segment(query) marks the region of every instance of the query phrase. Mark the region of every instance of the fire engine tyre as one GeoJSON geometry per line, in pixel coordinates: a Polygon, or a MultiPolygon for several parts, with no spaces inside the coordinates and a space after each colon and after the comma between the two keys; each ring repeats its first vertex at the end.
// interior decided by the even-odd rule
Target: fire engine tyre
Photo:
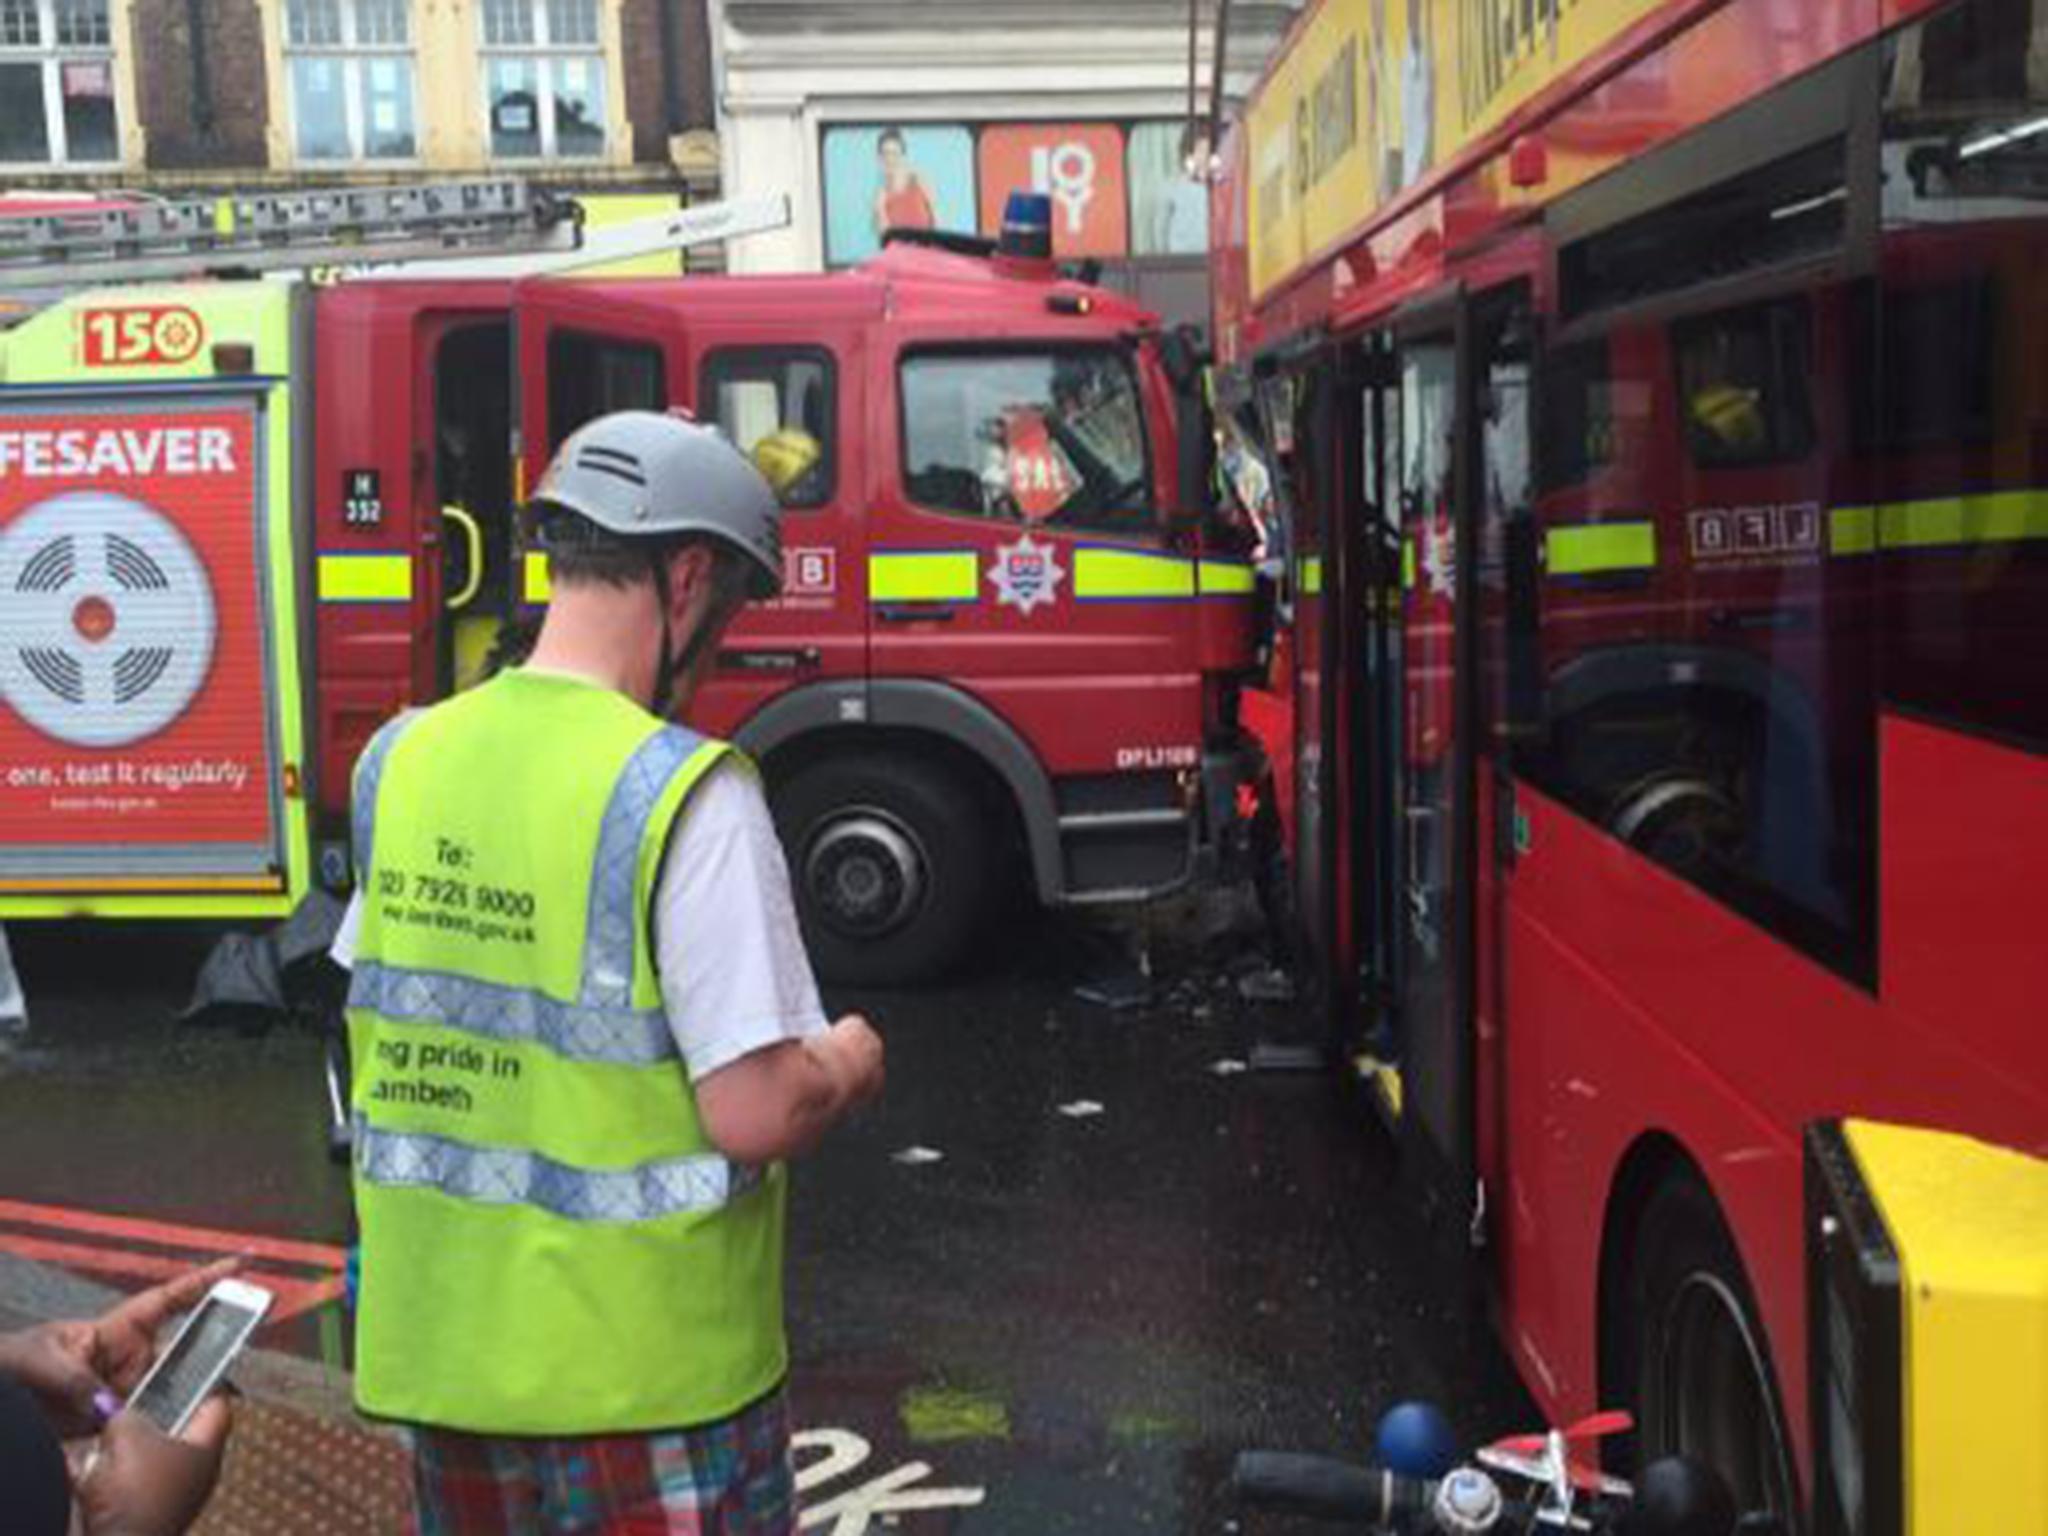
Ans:
{"type": "Polygon", "coordinates": [[[979,928],[995,879],[993,830],[968,788],[942,769],[905,755],[870,754],[827,759],[800,770],[774,796],[774,812],[789,856],[798,911],[813,962],[822,980],[852,986],[891,986],[927,981],[958,964],[979,928]]]}
{"type": "Polygon", "coordinates": [[[1637,1421],[1638,1467],[1666,1455],[1688,1454],[1714,1467],[1727,1481],[1742,1511],[1772,1511],[1796,1528],[1795,1479],[1781,1402],[1754,1299],[1736,1250],[1712,1196],[1693,1178],[1670,1179],[1651,1197],[1638,1226],[1628,1279],[1616,1383],[1631,1391],[1637,1421]]]}

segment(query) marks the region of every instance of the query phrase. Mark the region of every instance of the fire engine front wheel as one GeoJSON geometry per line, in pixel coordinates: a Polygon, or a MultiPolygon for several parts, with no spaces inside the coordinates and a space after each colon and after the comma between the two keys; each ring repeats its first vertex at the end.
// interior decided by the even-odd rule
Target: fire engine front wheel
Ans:
{"type": "Polygon", "coordinates": [[[1641,1464],[1670,1454],[1690,1455],[1720,1471],[1744,1511],[1770,1512],[1789,1522],[1796,1519],[1791,1452],[1763,1331],[1742,1265],[1712,1196],[1690,1177],[1669,1181],[1651,1197],[1638,1226],[1623,1329],[1621,1381],[1633,1390],[1641,1464]]]}
{"type": "Polygon", "coordinates": [[[812,958],[823,980],[854,986],[902,985],[928,980],[959,962],[978,928],[992,882],[993,835],[972,794],[945,771],[905,755],[865,755],[820,761],[795,774],[774,796],[775,813],[790,860],[799,915],[812,958]]]}

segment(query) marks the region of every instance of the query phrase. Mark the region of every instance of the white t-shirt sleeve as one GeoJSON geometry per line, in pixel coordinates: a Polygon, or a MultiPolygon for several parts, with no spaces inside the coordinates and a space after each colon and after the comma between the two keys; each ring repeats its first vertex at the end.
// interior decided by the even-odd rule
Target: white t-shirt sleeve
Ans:
{"type": "Polygon", "coordinates": [[[330,958],[344,969],[352,970],[360,931],[362,900],[360,888],[351,892],[350,898],[329,950],[330,958]]]}
{"type": "Polygon", "coordinates": [[[662,995],[672,1034],[694,1082],[758,1049],[820,1033],[828,1026],[796,919],[785,856],[757,776],[742,765],[726,762],[713,769],[693,790],[670,842],[656,891],[654,925],[662,995]]]}

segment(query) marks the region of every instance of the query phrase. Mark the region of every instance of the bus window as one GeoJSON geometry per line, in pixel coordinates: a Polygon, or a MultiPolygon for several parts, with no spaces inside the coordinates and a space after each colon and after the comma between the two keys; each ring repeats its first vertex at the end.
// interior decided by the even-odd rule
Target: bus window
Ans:
{"type": "Polygon", "coordinates": [[[698,399],[702,415],[719,425],[761,468],[785,506],[795,509],[821,507],[833,497],[835,469],[834,372],[832,356],[820,350],[752,347],[715,349],[704,361],[698,399]]]}
{"type": "Polygon", "coordinates": [[[1024,353],[909,355],[901,365],[904,477],[910,499],[935,510],[1066,528],[1146,536],[1158,532],[1140,399],[1131,363],[1121,352],[1103,347],[1024,353]]]}
{"type": "Polygon", "coordinates": [[[1890,40],[1884,91],[1879,326],[1881,454],[1877,503],[1845,526],[1843,548],[1880,571],[1883,684],[1887,699],[1920,715],[2037,749],[2048,748],[2048,331],[2048,74],[2037,48],[2040,7],[2025,0],[1966,0],[1901,31],[1890,40]]]}
{"type": "Polygon", "coordinates": [[[1536,597],[1507,606],[1507,678],[1515,685],[1513,758],[1522,775],[1644,855],[1845,974],[1867,980],[1871,954],[1874,695],[1868,570],[1829,562],[1828,509],[1846,495],[1847,448],[1822,437],[1843,428],[1813,411],[1825,388],[1844,391],[1845,348],[1830,341],[1869,286],[1834,285],[1662,322],[1618,313],[1602,333],[1542,357],[1536,391],[1555,422],[1566,400],[1600,400],[1602,465],[1575,485],[1549,485],[1535,501],[1536,597]]]}
{"type": "Polygon", "coordinates": [[[1981,273],[1958,280],[1915,284],[1901,278],[1884,291],[1881,315],[1875,305],[1861,309],[1853,342],[1852,409],[1858,409],[1858,449],[1890,455],[1913,450],[1982,445],[1992,436],[1993,366],[1998,295],[1988,276],[1981,273]],[[1868,380],[1882,378],[1883,389],[1867,389],[1868,380]]]}
{"type": "Polygon", "coordinates": [[[1560,305],[1567,319],[1809,257],[1838,248],[1845,234],[1845,142],[1836,137],[1563,247],[1559,257],[1560,305]]]}

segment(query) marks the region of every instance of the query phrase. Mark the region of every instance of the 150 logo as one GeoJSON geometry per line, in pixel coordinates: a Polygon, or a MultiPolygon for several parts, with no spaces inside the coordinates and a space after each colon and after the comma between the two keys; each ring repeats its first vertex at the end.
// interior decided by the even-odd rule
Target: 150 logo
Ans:
{"type": "Polygon", "coordinates": [[[188,361],[197,354],[205,339],[204,324],[194,310],[181,305],[82,309],[80,313],[81,361],[85,367],[117,367],[141,365],[174,365],[188,361]]]}

